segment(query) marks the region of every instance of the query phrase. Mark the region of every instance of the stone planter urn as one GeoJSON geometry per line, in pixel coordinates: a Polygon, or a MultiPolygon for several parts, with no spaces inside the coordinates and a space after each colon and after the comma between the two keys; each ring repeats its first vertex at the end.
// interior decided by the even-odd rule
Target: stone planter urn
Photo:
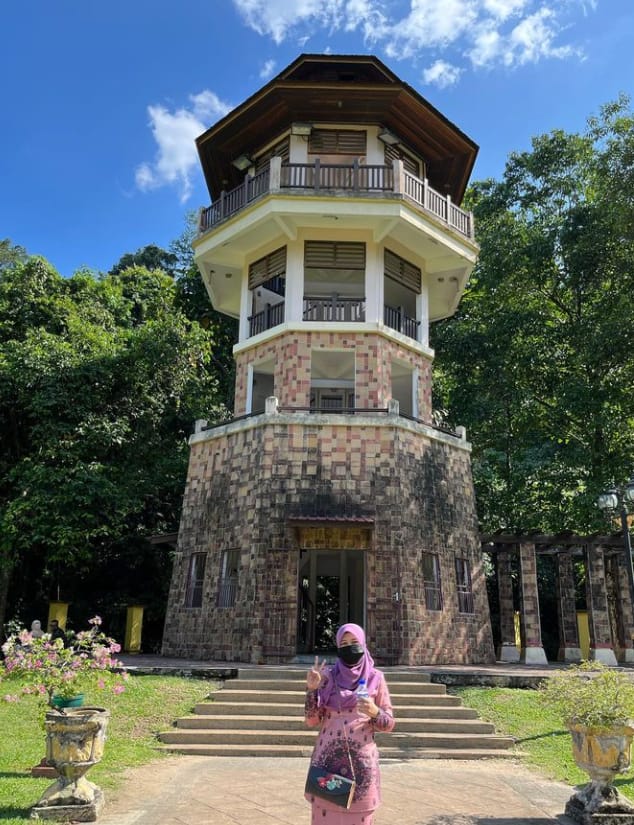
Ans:
{"type": "Polygon", "coordinates": [[[105,740],[105,733],[110,713],[102,708],[80,707],[59,712],[47,711],[45,720],[46,736],[46,759],[55,767],[59,777],[44,793],[31,813],[31,818],[77,822],[94,821],[103,807],[104,799],[102,791],[85,777],[87,770],[102,759],[105,740]]]}
{"type": "Polygon", "coordinates": [[[624,825],[634,825],[634,806],[618,792],[612,783],[617,774],[626,772],[630,766],[630,755],[634,728],[627,725],[615,726],[611,728],[586,727],[580,724],[569,724],[569,728],[572,738],[573,757],[577,765],[589,774],[591,781],[569,799],[564,810],[566,814],[584,825],[596,825],[600,822],[609,825],[620,823],[624,825]]]}

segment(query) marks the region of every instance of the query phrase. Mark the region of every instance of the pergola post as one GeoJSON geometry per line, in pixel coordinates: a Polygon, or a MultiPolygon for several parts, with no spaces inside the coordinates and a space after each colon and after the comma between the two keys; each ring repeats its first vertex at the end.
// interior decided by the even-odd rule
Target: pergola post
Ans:
{"type": "Polygon", "coordinates": [[[590,644],[589,659],[597,661],[610,666],[616,666],[617,662],[612,643],[609,618],[604,559],[603,549],[595,545],[586,544],[584,548],[584,555],[586,563],[586,587],[590,644]]]}
{"type": "Polygon", "coordinates": [[[583,658],[579,641],[579,635],[576,614],[575,586],[572,556],[570,552],[562,551],[557,554],[557,576],[556,587],[558,618],[559,642],[558,660],[568,662],[579,662],[583,658]]]}
{"type": "Polygon", "coordinates": [[[520,661],[526,664],[547,664],[547,659],[542,645],[538,593],[536,555],[534,542],[519,542],[520,559],[522,606],[521,614],[522,634],[522,648],[520,661]]]}
{"type": "Polygon", "coordinates": [[[625,663],[634,663],[634,613],[630,593],[628,574],[623,553],[617,553],[610,558],[611,569],[613,573],[612,577],[614,585],[617,612],[619,648],[617,655],[619,661],[625,663]]]}
{"type": "Polygon", "coordinates": [[[516,644],[512,578],[511,573],[511,553],[507,550],[502,550],[500,545],[496,555],[496,565],[498,589],[500,630],[501,642],[497,652],[497,660],[505,662],[519,662],[520,652],[516,644]]]}

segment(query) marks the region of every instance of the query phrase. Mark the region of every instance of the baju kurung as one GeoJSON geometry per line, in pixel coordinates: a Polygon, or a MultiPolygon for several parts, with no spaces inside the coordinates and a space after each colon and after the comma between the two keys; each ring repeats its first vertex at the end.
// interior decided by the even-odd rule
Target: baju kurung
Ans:
{"type": "MultiPolygon", "coordinates": [[[[311,759],[311,763],[356,780],[356,788],[350,809],[346,810],[320,798],[306,794],[306,799],[312,803],[312,825],[373,825],[373,814],[381,800],[379,757],[378,749],[374,739],[375,732],[390,732],[394,727],[391,700],[384,676],[380,671],[375,671],[378,676],[370,690],[370,695],[379,709],[379,714],[375,720],[359,713],[356,708],[341,708],[342,696],[349,695],[351,691],[341,691],[335,686],[325,706],[319,706],[319,690],[306,691],[305,720],[309,727],[320,726],[320,731],[311,759]]],[[[332,678],[332,667],[324,673],[320,690],[327,689],[332,678]]]]}

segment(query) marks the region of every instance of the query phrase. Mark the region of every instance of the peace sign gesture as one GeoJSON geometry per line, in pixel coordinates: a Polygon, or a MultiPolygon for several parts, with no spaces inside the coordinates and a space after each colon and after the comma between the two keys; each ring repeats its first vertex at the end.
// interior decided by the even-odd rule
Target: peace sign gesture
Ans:
{"type": "Polygon", "coordinates": [[[317,655],[316,657],[313,666],[307,673],[306,681],[307,689],[310,690],[317,690],[321,684],[323,671],[326,665],[326,660],[324,659],[320,664],[317,655]]]}

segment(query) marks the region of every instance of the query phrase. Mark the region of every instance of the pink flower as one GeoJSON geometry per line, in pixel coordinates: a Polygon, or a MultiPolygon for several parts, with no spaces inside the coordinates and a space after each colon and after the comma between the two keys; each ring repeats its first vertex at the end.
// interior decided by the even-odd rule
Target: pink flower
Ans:
{"type": "Polygon", "coordinates": [[[18,697],[14,695],[6,694],[2,699],[6,702],[16,702],[18,701],[18,697]]]}
{"type": "Polygon", "coordinates": [[[88,621],[89,624],[95,626],[99,626],[102,624],[102,620],[100,616],[96,615],[88,621]]]}
{"type": "Polygon", "coordinates": [[[125,686],[120,684],[113,686],[113,692],[115,695],[119,695],[125,691],[125,686]]]}
{"type": "Polygon", "coordinates": [[[105,689],[106,685],[105,681],[103,679],[99,679],[97,683],[98,688],[101,689],[105,689]]]}

